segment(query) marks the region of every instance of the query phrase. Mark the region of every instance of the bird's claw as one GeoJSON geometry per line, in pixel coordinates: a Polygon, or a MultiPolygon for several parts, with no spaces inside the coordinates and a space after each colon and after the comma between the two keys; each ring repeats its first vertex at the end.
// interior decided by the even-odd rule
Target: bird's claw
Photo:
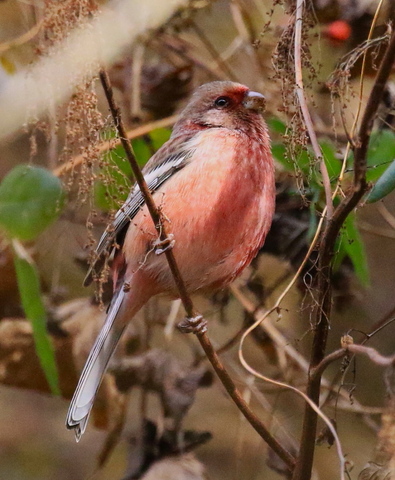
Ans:
{"type": "Polygon", "coordinates": [[[175,243],[174,235],[173,234],[169,234],[166,238],[162,240],[158,239],[153,244],[155,252],[156,255],[160,255],[174,247],[175,243]]]}
{"type": "Polygon", "coordinates": [[[202,315],[199,314],[194,317],[187,317],[182,320],[177,326],[178,330],[182,333],[187,333],[202,334],[207,331],[207,322],[202,315]]]}

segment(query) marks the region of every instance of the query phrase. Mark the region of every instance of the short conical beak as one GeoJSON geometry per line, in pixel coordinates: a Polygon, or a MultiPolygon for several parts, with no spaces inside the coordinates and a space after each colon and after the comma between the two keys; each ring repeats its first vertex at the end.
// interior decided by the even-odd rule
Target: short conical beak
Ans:
{"type": "Polygon", "coordinates": [[[243,103],[244,107],[248,109],[254,110],[259,112],[263,112],[265,109],[266,102],[265,97],[261,94],[257,92],[252,91],[248,91],[245,96],[243,103]]]}

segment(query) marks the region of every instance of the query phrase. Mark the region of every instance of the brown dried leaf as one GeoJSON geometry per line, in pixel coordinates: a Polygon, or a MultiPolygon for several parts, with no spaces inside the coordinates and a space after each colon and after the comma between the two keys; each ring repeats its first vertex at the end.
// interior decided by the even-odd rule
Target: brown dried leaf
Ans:
{"type": "Polygon", "coordinates": [[[134,386],[142,386],[147,390],[156,392],[160,396],[165,418],[173,421],[175,430],[179,429],[182,421],[194,400],[196,391],[205,375],[206,367],[193,368],[185,365],[170,353],[159,349],[153,349],[143,354],[129,358],[125,358],[113,362],[110,368],[115,377],[117,386],[121,392],[126,392],[134,386]]]}
{"type": "MultiPolygon", "coordinates": [[[[4,384],[47,393],[50,391],[36,354],[32,334],[32,328],[30,322],[24,319],[3,319],[0,323],[0,383],[4,384]]],[[[60,384],[62,395],[68,398],[72,395],[77,379],[72,360],[71,346],[71,342],[69,338],[53,338],[57,362],[59,368],[60,384]]]]}

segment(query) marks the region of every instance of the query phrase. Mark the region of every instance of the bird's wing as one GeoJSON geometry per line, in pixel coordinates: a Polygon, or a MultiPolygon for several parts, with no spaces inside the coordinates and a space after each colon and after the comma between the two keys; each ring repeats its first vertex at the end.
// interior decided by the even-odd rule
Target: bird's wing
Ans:
{"type": "MultiPolygon", "coordinates": [[[[145,201],[138,185],[135,185],[125,202],[116,214],[111,224],[108,226],[100,239],[95,251],[94,260],[88,272],[84,281],[85,286],[89,285],[92,281],[94,276],[99,275],[115,244],[121,244],[124,237],[122,233],[129,223],[135,216],[145,203],[145,201]]],[[[189,144],[190,137],[172,139],[156,152],[144,168],[143,173],[149,189],[152,193],[158,190],[160,186],[177,172],[188,164],[195,151],[189,144]]]]}

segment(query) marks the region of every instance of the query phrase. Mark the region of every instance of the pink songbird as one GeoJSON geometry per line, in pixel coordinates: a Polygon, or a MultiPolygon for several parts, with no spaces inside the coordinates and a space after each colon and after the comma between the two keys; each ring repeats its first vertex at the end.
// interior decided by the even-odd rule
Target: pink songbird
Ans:
{"type": "MultiPolygon", "coordinates": [[[[275,203],[274,169],[267,127],[261,115],[265,104],[263,95],[249,90],[246,86],[228,81],[218,81],[203,85],[197,89],[175,125],[170,139],[153,156],[143,170],[146,181],[165,217],[172,235],[171,246],[182,276],[189,292],[211,292],[224,287],[234,280],[250,262],[262,246],[271,224],[275,203]]],[[[96,252],[96,260],[87,276],[86,285],[99,273],[110,253],[115,252],[113,266],[114,293],[105,322],[86,362],[69,408],[66,424],[68,428],[74,429],[78,441],[86,428],[93,402],[110,358],[127,324],[150,298],[158,294],[166,294],[174,298],[179,296],[163,250],[157,240],[157,234],[138,186],[134,186],[128,198],[100,239],[96,252]]],[[[194,331],[192,321],[190,331],[194,331]]]]}

